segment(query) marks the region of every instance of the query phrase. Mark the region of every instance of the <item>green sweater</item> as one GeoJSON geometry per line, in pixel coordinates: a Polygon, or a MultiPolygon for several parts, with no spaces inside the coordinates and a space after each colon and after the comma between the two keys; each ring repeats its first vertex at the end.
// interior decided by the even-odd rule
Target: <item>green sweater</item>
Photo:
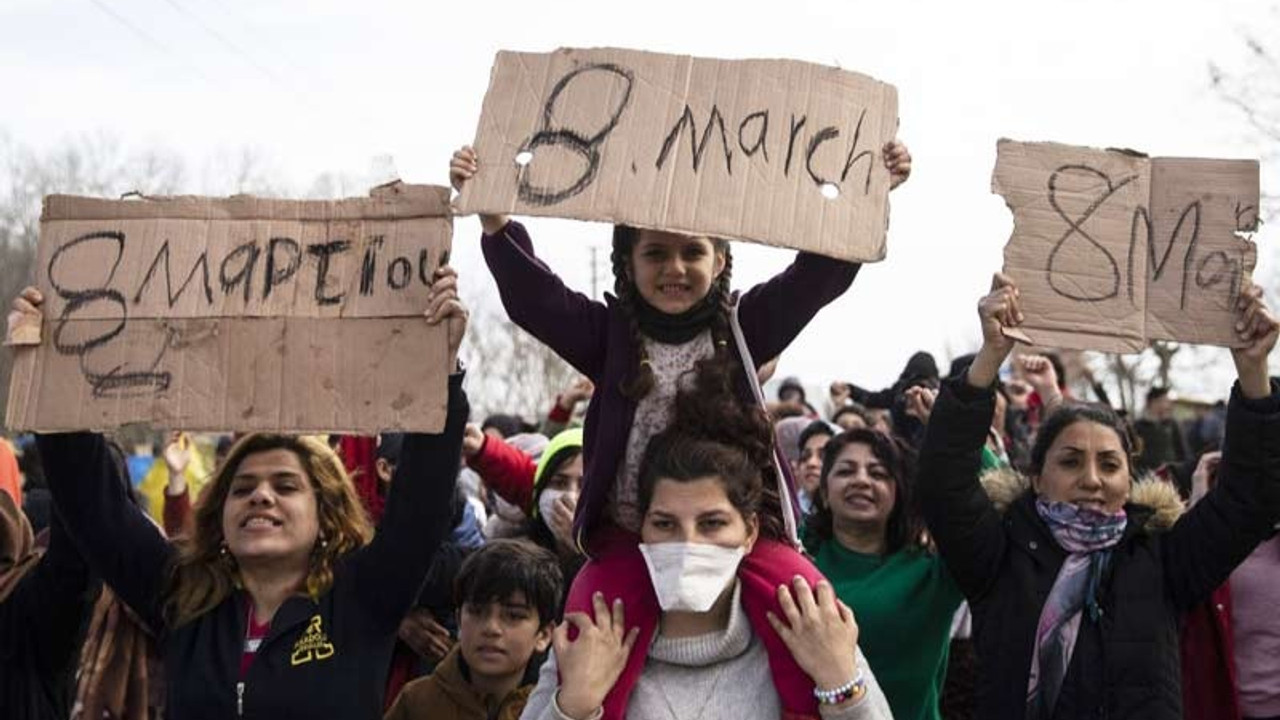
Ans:
{"type": "Polygon", "coordinates": [[[952,622],[963,598],[939,556],[915,547],[886,556],[865,555],[848,550],[834,540],[809,545],[819,570],[831,581],[838,597],[853,610],[859,629],[859,644],[887,698],[896,720],[940,720],[939,702],[945,680],[952,622]]]}

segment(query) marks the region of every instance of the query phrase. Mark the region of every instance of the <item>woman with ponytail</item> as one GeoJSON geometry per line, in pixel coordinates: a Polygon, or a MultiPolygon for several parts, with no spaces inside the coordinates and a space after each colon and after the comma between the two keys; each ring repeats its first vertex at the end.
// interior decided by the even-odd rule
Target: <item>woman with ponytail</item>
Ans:
{"type": "MultiPolygon", "coordinates": [[[[565,612],[590,612],[596,592],[625,603],[629,622],[639,629],[639,643],[602,707],[605,718],[622,719],[628,698],[644,666],[646,648],[658,624],[660,608],[646,577],[650,573],[640,549],[641,514],[638,489],[640,462],[650,439],[671,425],[677,391],[686,387],[721,403],[716,421],[769,427],[754,379],[758,361],[778,357],[822,307],[839,297],[851,284],[860,266],[802,252],[787,270],[738,297],[730,291],[732,256],[727,240],[616,226],[613,238],[614,295],[600,303],[570,289],[537,257],[526,228],[504,216],[481,215],[484,254],[511,320],[547,345],[596,384],[596,391],[586,413],[584,444],[585,469],[575,521],[575,538],[591,557],[571,586],[565,612]]],[[[816,715],[815,686],[767,624],[766,613],[779,613],[776,589],[801,574],[814,584],[820,576],[795,548],[794,494],[786,464],[777,464],[769,433],[753,451],[767,474],[761,508],[762,528],[774,523],[783,531],[756,544],[740,566],[744,610],[767,647],[784,711],[816,715]]],[[[910,157],[904,145],[895,142],[883,148],[884,161],[895,187],[910,174],[910,157]]],[[[466,146],[454,154],[449,173],[458,190],[480,169],[475,152],[466,146]]]]}

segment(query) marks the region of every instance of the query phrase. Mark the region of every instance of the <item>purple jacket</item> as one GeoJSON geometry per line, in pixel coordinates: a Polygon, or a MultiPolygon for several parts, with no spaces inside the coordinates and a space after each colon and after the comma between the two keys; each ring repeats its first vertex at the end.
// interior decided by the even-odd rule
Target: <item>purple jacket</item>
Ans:
{"type": "MultiPolygon", "coordinates": [[[[536,257],[528,232],[520,223],[511,221],[497,234],[482,237],[483,254],[498,286],[503,305],[512,321],[550,348],[595,384],[596,390],[587,411],[584,429],[584,477],[575,519],[575,534],[581,544],[604,516],[605,504],[624,454],[638,403],[622,395],[621,386],[637,372],[639,351],[631,331],[629,319],[611,294],[603,304],[567,287],[558,276],[536,257]]],[[[822,308],[848,290],[861,265],[801,252],[786,270],[749,290],[739,300],[739,321],[752,357],[762,363],[779,355],[822,308]]],[[[756,402],[745,383],[739,390],[745,402],[756,402]]],[[[789,467],[782,461],[787,484],[795,491],[789,467]]]]}

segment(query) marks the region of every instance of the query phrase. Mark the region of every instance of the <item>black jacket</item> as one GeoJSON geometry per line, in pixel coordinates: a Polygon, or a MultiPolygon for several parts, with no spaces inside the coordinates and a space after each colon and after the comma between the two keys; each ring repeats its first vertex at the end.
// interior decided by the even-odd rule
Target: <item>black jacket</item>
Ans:
{"type": "Polygon", "coordinates": [[[414,602],[436,549],[450,532],[451,499],[461,456],[461,440],[469,409],[460,376],[450,377],[448,422],[442,435],[407,434],[382,521],[372,543],[340,560],[331,589],[316,602],[304,596],[293,596],[280,607],[243,681],[239,675],[248,609],[246,594],[235,592],[211,611],[180,627],[167,627],[163,617],[164,593],[174,551],[156,528],[121,493],[100,435],[83,433],[38,437],[55,503],[86,558],[127,604],[160,632],[167,679],[167,717],[177,720],[196,718],[380,718],[391,653],[399,623],[414,602]]]}
{"type": "MultiPolygon", "coordinates": [[[[1233,392],[1229,413],[1219,485],[1166,532],[1149,532],[1150,508],[1129,504],[1130,523],[1116,548],[1100,593],[1102,615],[1095,624],[1086,612],[1055,718],[1130,718],[1146,720],[1181,720],[1178,620],[1185,611],[1207,598],[1280,520],[1280,390],[1268,398],[1249,402],[1233,392]]],[[[962,379],[945,382],[931,417],[920,458],[918,489],[923,513],[942,555],[973,609],[975,641],[982,670],[978,690],[979,718],[1023,719],[1035,628],[1045,600],[1066,557],[1035,510],[1033,497],[1027,492],[1002,513],[979,484],[980,455],[994,407],[993,392],[971,388],[962,379]]]]}
{"type": "Polygon", "coordinates": [[[56,516],[51,518],[48,549],[0,605],[0,717],[17,720],[68,718],[74,691],[74,677],[87,622],[100,588],[56,516]]]}

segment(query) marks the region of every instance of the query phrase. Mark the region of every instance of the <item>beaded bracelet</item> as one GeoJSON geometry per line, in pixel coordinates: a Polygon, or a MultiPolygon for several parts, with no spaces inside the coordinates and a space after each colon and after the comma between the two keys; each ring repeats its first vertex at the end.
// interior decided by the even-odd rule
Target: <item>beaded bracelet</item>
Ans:
{"type": "Polygon", "coordinates": [[[865,679],[860,669],[855,678],[844,685],[830,690],[814,689],[814,695],[821,705],[838,705],[848,701],[860,699],[866,694],[867,689],[865,679]]]}

